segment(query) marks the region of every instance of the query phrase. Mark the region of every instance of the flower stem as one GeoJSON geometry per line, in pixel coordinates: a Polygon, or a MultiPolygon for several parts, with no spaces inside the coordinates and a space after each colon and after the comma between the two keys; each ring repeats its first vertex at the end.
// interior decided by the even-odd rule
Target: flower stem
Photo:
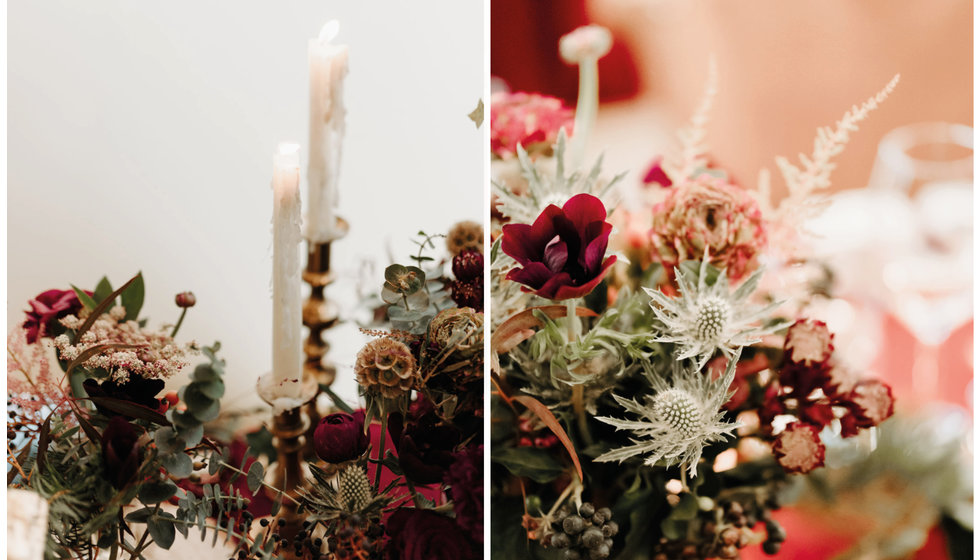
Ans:
{"type": "Polygon", "coordinates": [[[383,462],[386,440],[387,414],[383,414],[381,418],[381,423],[377,461],[374,485],[376,492],[380,490],[381,473],[383,466],[383,462]]]}
{"type": "Polygon", "coordinates": [[[585,147],[593,126],[598,107],[598,57],[587,57],[579,63],[579,89],[574,122],[574,126],[570,149],[572,169],[579,168],[585,156],[585,147]]]}
{"type": "Polygon", "coordinates": [[[178,331],[181,326],[187,312],[188,307],[183,307],[181,314],[170,335],[171,339],[175,337],[178,331]]]}
{"type": "Polygon", "coordinates": [[[413,502],[416,508],[421,509],[423,508],[423,504],[422,504],[417,491],[413,483],[405,476],[405,481],[411,493],[413,502]]]}
{"type": "Polygon", "coordinates": [[[577,421],[579,431],[587,446],[591,446],[594,442],[591,436],[588,425],[584,405],[584,385],[580,383],[572,386],[572,402],[573,408],[577,421]]]}

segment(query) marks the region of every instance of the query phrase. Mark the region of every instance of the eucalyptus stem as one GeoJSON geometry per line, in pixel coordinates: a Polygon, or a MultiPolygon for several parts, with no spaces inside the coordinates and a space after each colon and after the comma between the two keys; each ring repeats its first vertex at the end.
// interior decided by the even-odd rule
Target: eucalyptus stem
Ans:
{"type": "MultiPolygon", "coordinates": [[[[288,494],[264,481],[260,481],[261,485],[280,494],[282,496],[297,505],[301,504],[300,502],[288,494]]],[[[238,468],[223,461],[219,461],[219,465],[239,474],[247,477],[248,473],[238,468]]]]}
{"type": "Polygon", "coordinates": [[[386,439],[387,413],[384,413],[381,418],[381,423],[377,461],[374,485],[376,491],[380,490],[381,474],[383,467],[383,462],[386,439]]]}
{"type": "Polygon", "coordinates": [[[183,306],[181,314],[170,335],[171,339],[175,337],[185,318],[188,308],[183,306]]]}

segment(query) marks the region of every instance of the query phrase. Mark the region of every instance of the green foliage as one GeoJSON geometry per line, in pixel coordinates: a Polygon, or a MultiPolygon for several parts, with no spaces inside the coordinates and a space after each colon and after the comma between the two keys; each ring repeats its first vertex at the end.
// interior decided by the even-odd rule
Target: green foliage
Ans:
{"type": "Polygon", "coordinates": [[[214,346],[202,348],[202,352],[210,362],[197,365],[191,377],[191,382],[179,390],[179,396],[188,408],[184,411],[180,411],[175,408],[168,409],[166,417],[172,426],[163,426],[156,430],[153,437],[160,453],[161,461],[170,474],[178,478],[185,478],[192,473],[192,461],[183,450],[197,445],[202,440],[204,423],[216,418],[220,410],[220,399],[225,389],[222,377],[224,373],[224,361],[217,358],[216,353],[220,348],[220,342],[215,342],[214,346]]]}
{"type": "Polygon", "coordinates": [[[539,483],[547,483],[553,481],[567,469],[548,451],[534,447],[504,447],[493,450],[491,456],[492,461],[502,465],[510,471],[515,476],[529,478],[539,483]]]}

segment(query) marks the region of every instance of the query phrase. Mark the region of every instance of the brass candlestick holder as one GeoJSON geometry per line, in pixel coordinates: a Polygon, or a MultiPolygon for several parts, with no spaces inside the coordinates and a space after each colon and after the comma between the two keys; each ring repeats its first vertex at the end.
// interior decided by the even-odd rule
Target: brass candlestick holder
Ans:
{"type": "MultiPolygon", "coordinates": [[[[277,499],[279,490],[292,499],[283,498],[280,515],[285,523],[278,531],[281,536],[292,540],[302,527],[302,519],[297,510],[298,506],[294,500],[299,499],[299,491],[305,483],[307,474],[304,463],[304,452],[307,446],[306,434],[310,425],[310,419],[304,412],[309,402],[314,401],[318,393],[318,386],[315,380],[304,373],[304,377],[300,394],[297,398],[284,399],[276,396],[272,384],[271,375],[259,379],[258,391],[261,398],[274,409],[273,421],[271,431],[274,437],[274,445],[277,451],[277,457],[275,465],[266,481],[272,488],[266,487],[267,495],[272,499],[277,499]]],[[[285,550],[280,553],[281,558],[293,558],[290,551],[285,550]]]]}
{"type": "MultiPolygon", "coordinates": [[[[308,255],[307,264],[302,275],[303,280],[311,287],[310,295],[304,302],[302,311],[303,323],[309,330],[308,336],[304,344],[304,351],[306,358],[304,365],[304,373],[321,385],[331,386],[336,376],[336,366],[324,359],[330,347],[323,337],[323,332],[339,323],[339,306],[333,301],[326,298],[324,289],[336,279],[331,269],[331,242],[343,238],[349,230],[349,224],[338,216],[335,229],[337,233],[333,240],[320,243],[308,241],[308,255]]],[[[306,453],[309,458],[313,456],[312,440],[313,432],[320,418],[315,397],[307,406],[307,411],[310,421],[308,428],[306,453]]]]}

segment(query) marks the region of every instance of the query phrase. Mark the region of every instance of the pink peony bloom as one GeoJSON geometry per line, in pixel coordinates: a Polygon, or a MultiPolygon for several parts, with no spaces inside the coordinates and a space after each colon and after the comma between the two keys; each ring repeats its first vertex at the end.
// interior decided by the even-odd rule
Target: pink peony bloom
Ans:
{"type": "Polygon", "coordinates": [[[563,127],[568,135],[572,134],[573,112],[570,108],[565,107],[561,99],[542,95],[521,92],[515,93],[502,92],[494,94],[491,98],[490,125],[491,129],[491,150],[494,157],[501,159],[515,158],[519,144],[531,155],[550,153],[557,139],[559,130],[563,127]]]}
{"type": "Polygon", "coordinates": [[[653,224],[651,234],[654,251],[653,257],[669,269],[686,260],[701,260],[707,250],[710,264],[725,269],[732,280],[737,280],[758,268],[758,256],[766,246],[767,238],[764,221],[756,201],[743,189],[707,174],[702,174],[691,182],[675,186],[664,200],[653,208],[653,224]]]}
{"type": "Polygon", "coordinates": [[[560,208],[550,204],[532,224],[506,224],[502,229],[501,249],[522,266],[507,273],[507,279],[523,284],[523,290],[553,300],[563,300],[585,296],[596,287],[616,260],[615,255],[604,259],[612,226],[606,219],[606,208],[597,197],[583,193],[573,197],[560,208]]]}
{"type": "Polygon", "coordinates": [[[818,435],[818,430],[813,426],[799,422],[793,422],[787,426],[784,431],[780,433],[773,445],[773,451],[779,464],[789,473],[806,473],[824,465],[825,448],[818,435]]]}

